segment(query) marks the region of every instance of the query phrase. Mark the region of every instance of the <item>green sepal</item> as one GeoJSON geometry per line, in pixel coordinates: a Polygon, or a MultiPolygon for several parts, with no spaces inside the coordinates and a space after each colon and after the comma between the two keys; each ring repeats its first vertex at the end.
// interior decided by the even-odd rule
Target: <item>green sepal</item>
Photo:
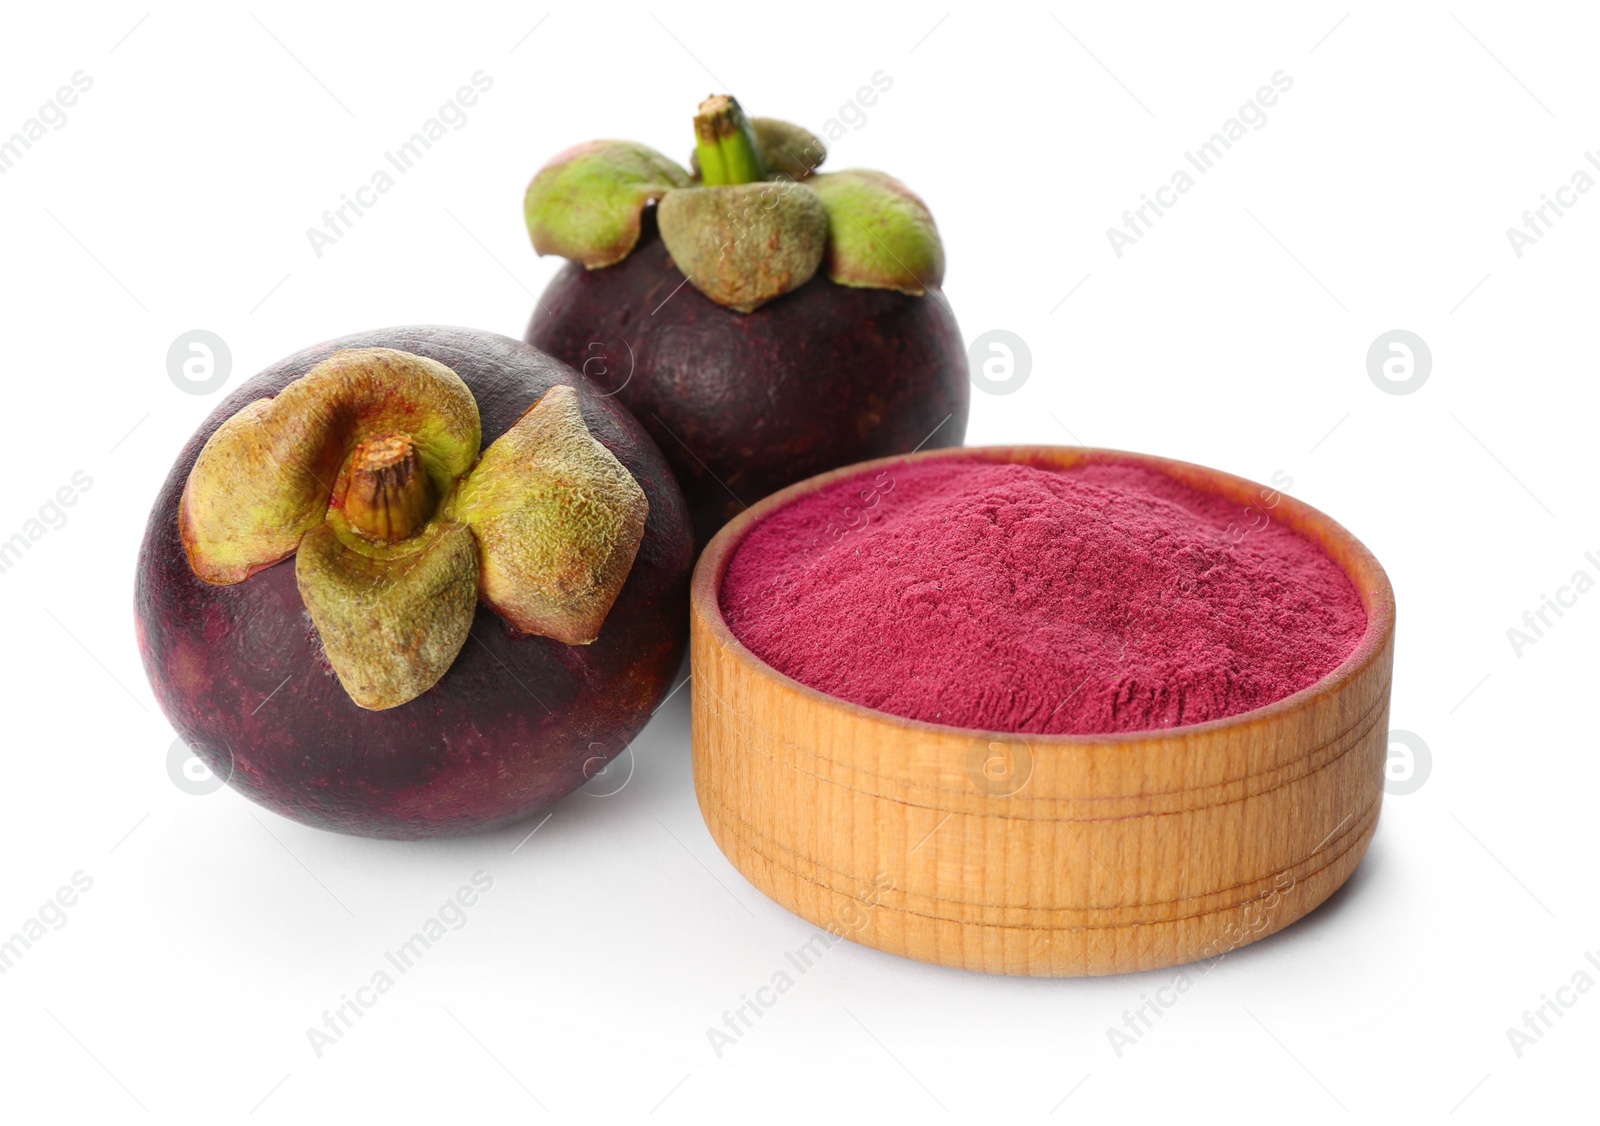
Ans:
{"type": "Polygon", "coordinates": [[[451,516],[473,529],[481,555],[481,594],[483,601],[518,628],[573,645],[594,642],[632,567],[643,537],[650,506],[642,488],[614,454],[592,436],[582,417],[577,391],[560,383],[550,388],[507,432],[491,444],[448,508],[451,516]]]}
{"type": "Polygon", "coordinates": [[[659,205],[658,218],[661,236],[679,271],[704,295],[722,305],[745,313],[810,281],[821,263],[828,243],[828,217],[822,202],[811,188],[793,181],[679,189],[668,194],[659,205]]]}
{"type": "Polygon", "coordinates": [[[327,520],[303,536],[295,557],[297,585],[333,670],[353,702],[367,710],[382,710],[404,704],[431,688],[453,663],[468,636],[476,612],[479,559],[475,537],[465,525],[448,521],[432,521],[419,535],[395,545],[373,545],[342,524],[342,516],[334,509],[327,520]]]}
{"type": "Polygon", "coordinates": [[[826,264],[827,276],[837,284],[854,287],[892,289],[917,296],[943,283],[944,249],[933,218],[923,201],[900,181],[884,173],[868,170],[849,170],[813,176],[807,183],[814,188],[826,208],[829,222],[829,244],[826,264]]]}
{"type": "Polygon", "coordinates": [[[525,217],[534,247],[540,255],[553,254],[580,262],[591,269],[612,265],[626,257],[639,240],[643,208],[673,189],[691,184],[690,175],[673,161],[647,146],[628,141],[600,140],[573,146],[548,162],[534,177],[527,190],[524,202],[525,217]]]}

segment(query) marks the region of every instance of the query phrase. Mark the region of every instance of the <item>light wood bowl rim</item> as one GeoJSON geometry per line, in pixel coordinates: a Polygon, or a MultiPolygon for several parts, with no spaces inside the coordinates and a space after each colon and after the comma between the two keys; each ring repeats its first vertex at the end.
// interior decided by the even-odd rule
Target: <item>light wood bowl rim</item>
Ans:
{"type": "Polygon", "coordinates": [[[1395,598],[1384,568],[1359,539],[1322,511],[1280,490],[1221,470],[1177,459],[1107,448],[1057,445],[997,445],[951,447],[873,459],[837,468],[797,482],[749,506],[716,534],[697,560],[691,586],[691,611],[725,651],[743,664],[821,706],[837,709],[865,720],[938,736],[957,735],[1025,742],[1032,748],[1124,745],[1149,751],[1153,742],[1181,740],[1250,725],[1292,713],[1339,690],[1380,660],[1395,628],[1395,598]],[[775,669],[743,645],[725,621],[720,608],[720,589],[733,555],[751,529],[771,513],[839,481],[868,474],[878,468],[945,459],[1050,465],[1061,469],[1089,460],[1138,465],[1174,478],[1194,488],[1246,504],[1266,490],[1278,493],[1286,525],[1325,550],[1356,587],[1367,615],[1367,627],[1353,651],[1333,670],[1307,687],[1267,705],[1219,719],[1181,726],[1099,734],[1049,734],[960,727],[913,719],[861,705],[817,690],[775,669]],[[1343,559],[1336,557],[1330,546],[1337,545],[1343,559]]]}

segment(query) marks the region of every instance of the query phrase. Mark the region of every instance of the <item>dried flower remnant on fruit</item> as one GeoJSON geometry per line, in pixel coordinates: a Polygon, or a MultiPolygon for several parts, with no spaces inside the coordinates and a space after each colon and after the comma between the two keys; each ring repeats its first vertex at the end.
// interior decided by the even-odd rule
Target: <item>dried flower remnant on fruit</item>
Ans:
{"type": "Polygon", "coordinates": [[[436,497],[413,442],[404,434],[388,433],[366,439],[355,448],[341,488],[334,488],[345,517],[358,532],[378,542],[393,544],[414,534],[433,512],[436,497]]]}
{"type": "Polygon", "coordinates": [[[346,468],[353,449],[368,437],[387,432],[408,434],[437,493],[442,494],[474,464],[481,438],[477,406],[464,383],[445,364],[386,348],[337,352],[273,398],[253,402],[224,423],[206,443],[189,476],[180,505],[181,536],[196,574],[210,583],[232,584],[293,554],[302,536],[324,520],[334,483],[346,468]]]}
{"type": "Polygon", "coordinates": [[[557,384],[478,459],[481,434],[476,402],[456,374],[439,362],[389,348],[338,351],[271,398],[251,403],[216,430],[194,463],[179,503],[180,534],[195,575],[213,584],[232,585],[294,553],[297,586],[337,677],[356,704],[374,710],[398,706],[425,692],[450,668],[467,637],[484,577],[483,599],[520,628],[572,644],[593,641],[633,565],[649,507],[637,482],[586,429],[573,388],[557,384]],[[465,495],[500,498],[487,517],[481,506],[455,504],[465,495]]]}

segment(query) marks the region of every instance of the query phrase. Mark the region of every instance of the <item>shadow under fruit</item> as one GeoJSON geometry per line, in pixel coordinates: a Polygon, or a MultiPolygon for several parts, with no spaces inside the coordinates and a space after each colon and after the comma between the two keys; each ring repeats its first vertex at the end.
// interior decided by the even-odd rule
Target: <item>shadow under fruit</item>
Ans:
{"type": "Polygon", "coordinates": [[[139,559],[134,600],[139,644],[157,699],[178,733],[217,775],[262,805],[313,826],[365,836],[407,839],[464,834],[509,824],[578,787],[627,746],[669,690],[685,646],[687,586],[693,546],[686,508],[661,452],[626,411],[568,368],[520,341],[457,327],[382,329],[318,345],[281,361],[240,387],[217,408],[183,449],[154,504],[139,559]],[[556,386],[572,387],[547,397],[575,409],[588,433],[631,476],[649,503],[635,555],[592,643],[572,644],[518,629],[486,572],[461,649],[433,685],[401,703],[360,706],[337,674],[303,596],[305,563],[287,557],[228,586],[198,577],[179,527],[180,500],[202,448],[218,429],[249,404],[272,397],[338,352],[384,348],[443,364],[458,376],[477,403],[483,450],[511,430],[556,386]]]}

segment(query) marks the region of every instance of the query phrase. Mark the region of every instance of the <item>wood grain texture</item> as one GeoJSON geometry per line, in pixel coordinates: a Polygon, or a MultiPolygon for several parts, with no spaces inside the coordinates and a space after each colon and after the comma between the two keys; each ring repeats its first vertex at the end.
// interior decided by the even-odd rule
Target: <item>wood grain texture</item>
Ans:
{"type": "Polygon", "coordinates": [[[1380,565],[1354,537],[1319,511],[1283,495],[1269,514],[1323,547],[1354,581],[1368,614],[1368,630],[1352,655],[1319,683],[1270,706],[1219,721],[1163,731],[1103,736],[1044,736],[970,731],[904,719],[826,696],[775,671],[739,644],[722,619],[717,594],[735,546],[763,515],[837,480],[930,458],[970,458],[1064,468],[1085,460],[1130,460],[1260,512],[1273,490],[1218,471],[1148,456],[1073,447],[993,447],[943,450],[864,463],[809,479],[767,498],[727,525],[701,555],[692,584],[693,758],[696,794],[712,836],[734,866],[771,899],[835,935],[926,962],[973,970],[1035,976],[1077,976],[1146,970],[1216,957],[1288,926],[1324,901],[1356,868],[1375,830],[1383,790],[1394,629],[1394,594],[1380,565]]]}

